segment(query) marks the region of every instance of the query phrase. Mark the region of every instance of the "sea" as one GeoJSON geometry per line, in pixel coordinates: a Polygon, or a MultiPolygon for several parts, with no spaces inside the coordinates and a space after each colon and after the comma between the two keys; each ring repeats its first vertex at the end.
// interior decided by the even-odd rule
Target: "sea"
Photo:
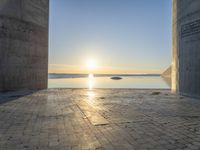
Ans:
{"type": "Polygon", "coordinates": [[[161,75],[157,74],[91,74],[64,74],[50,73],[48,76],[48,88],[85,88],[89,89],[102,88],[106,88],[113,89],[117,88],[126,89],[124,88],[131,89],[131,88],[138,89],[170,89],[170,84],[169,80],[165,79],[161,75]],[[117,77],[117,79],[114,78],[117,77]]]}

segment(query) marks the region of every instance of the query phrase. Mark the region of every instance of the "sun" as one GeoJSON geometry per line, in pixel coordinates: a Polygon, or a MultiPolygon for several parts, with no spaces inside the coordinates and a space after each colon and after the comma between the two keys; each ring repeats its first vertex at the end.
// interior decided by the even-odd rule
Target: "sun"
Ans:
{"type": "Polygon", "coordinates": [[[92,59],[88,59],[86,63],[86,65],[89,70],[93,70],[96,69],[97,66],[96,61],[97,60],[92,59]]]}

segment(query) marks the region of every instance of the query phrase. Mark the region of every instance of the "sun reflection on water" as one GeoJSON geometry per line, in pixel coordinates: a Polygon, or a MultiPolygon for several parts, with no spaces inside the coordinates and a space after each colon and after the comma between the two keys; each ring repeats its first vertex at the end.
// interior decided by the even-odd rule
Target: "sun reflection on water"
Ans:
{"type": "Polygon", "coordinates": [[[92,73],[88,74],[88,81],[87,82],[89,91],[88,89],[87,94],[89,102],[90,103],[92,104],[94,102],[95,94],[94,90],[93,90],[95,82],[94,76],[92,73]]]}
{"type": "Polygon", "coordinates": [[[91,72],[88,76],[88,87],[91,91],[93,88],[95,83],[94,80],[94,76],[91,72]]]}

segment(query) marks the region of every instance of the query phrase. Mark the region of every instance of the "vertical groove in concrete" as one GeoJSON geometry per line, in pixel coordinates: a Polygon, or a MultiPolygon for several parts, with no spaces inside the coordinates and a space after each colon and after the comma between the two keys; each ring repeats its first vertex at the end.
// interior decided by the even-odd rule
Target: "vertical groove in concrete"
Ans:
{"type": "Polygon", "coordinates": [[[196,97],[200,97],[200,1],[198,0],[173,0],[173,59],[172,66],[173,66],[172,73],[172,78],[173,84],[172,88],[176,91],[183,95],[186,95],[196,97]]]}
{"type": "Polygon", "coordinates": [[[48,28],[49,6],[49,0],[1,0],[0,3],[0,91],[18,90],[25,89],[42,89],[47,88],[48,68],[48,28]]]}

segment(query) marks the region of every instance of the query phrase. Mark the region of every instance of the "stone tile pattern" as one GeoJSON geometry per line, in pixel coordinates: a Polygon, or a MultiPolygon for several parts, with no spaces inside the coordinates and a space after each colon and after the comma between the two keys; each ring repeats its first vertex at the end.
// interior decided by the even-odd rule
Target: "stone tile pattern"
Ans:
{"type": "Polygon", "coordinates": [[[13,96],[2,94],[0,96],[0,120],[0,150],[87,150],[91,149],[104,150],[200,150],[200,101],[196,99],[192,99],[171,94],[169,90],[152,90],[98,89],[91,90],[85,89],[50,89],[40,91],[24,96],[13,96]],[[12,96],[12,100],[8,99],[12,96]]]}

